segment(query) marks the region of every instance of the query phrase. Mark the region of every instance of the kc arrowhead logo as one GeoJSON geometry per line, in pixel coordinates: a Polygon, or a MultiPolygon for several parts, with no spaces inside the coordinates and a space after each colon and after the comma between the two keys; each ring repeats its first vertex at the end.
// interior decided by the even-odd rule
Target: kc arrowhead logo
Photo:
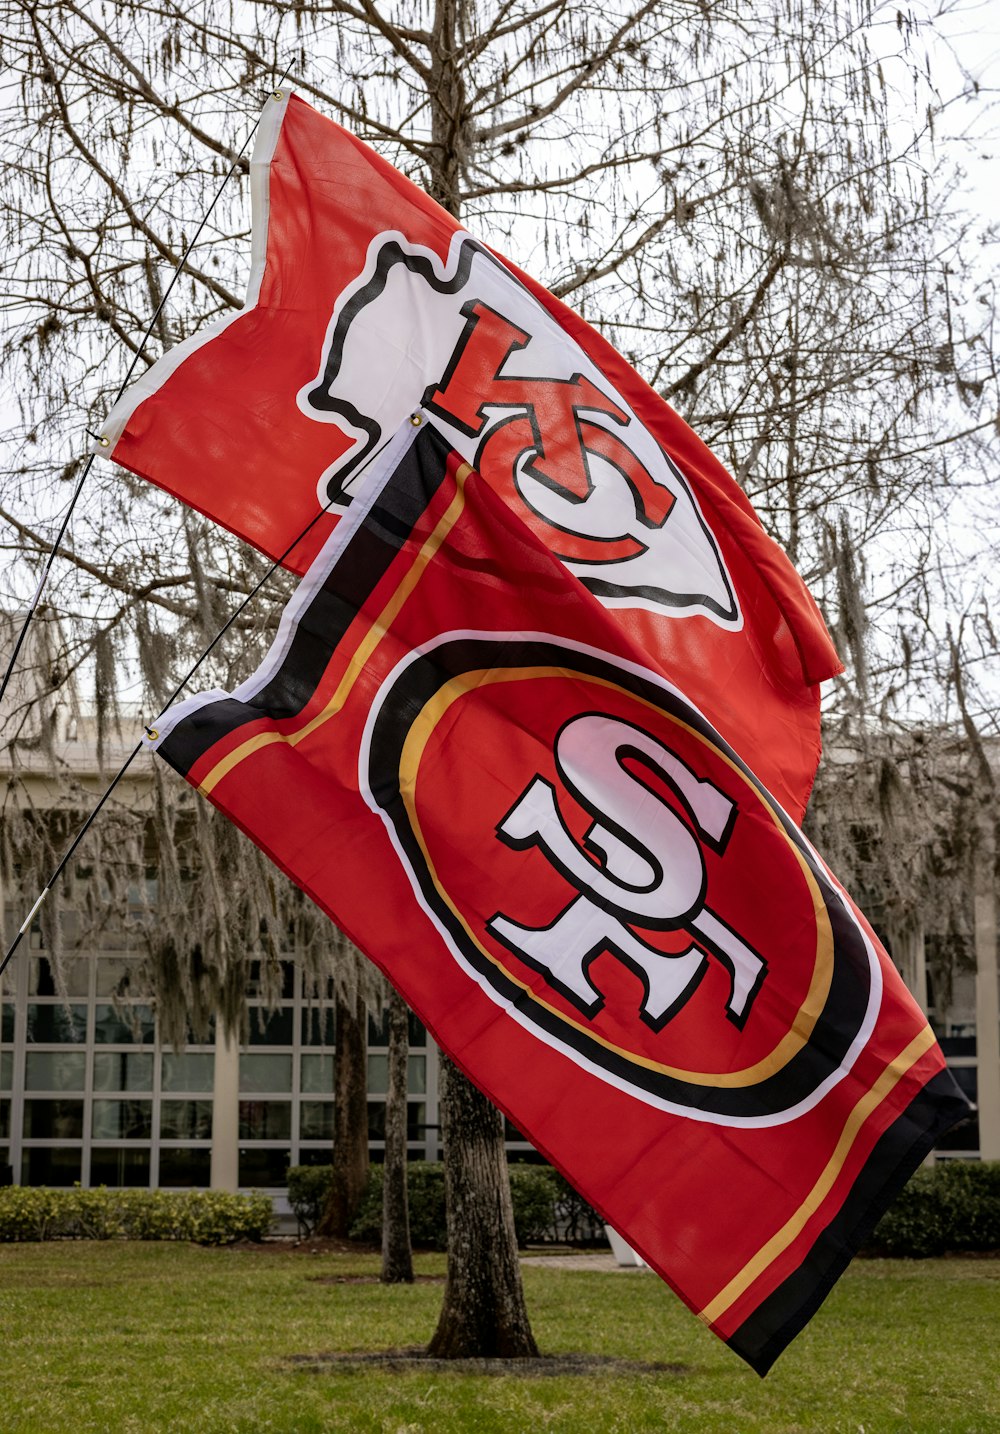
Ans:
{"type": "Polygon", "coordinates": [[[464,459],[472,464],[539,537],[607,607],[636,607],[676,616],[700,614],[723,628],[738,629],[743,621],[723,556],[684,477],[621,395],[566,331],[500,261],[462,232],[456,234],[447,261],[391,231],[372,241],[364,271],[340,296],[329,324],[318,373],[298,394],[299,406],[310,418],[335,424],[354,439],[351,448],[320,477],[319,501],[349,504],[355,475],[365,459],[421,405],[464,459]]]}
{"type": "Polygon", "coordinates": [[[803,836],[704,717],[666,680],[621,658],[548,634],[453,632],[410,655],[385,679],[371,709],[359,757],[360,790],[388,830],[414,892],[457,964],[500,1010],[584,1069],[651,1105],[711,1123],[736,1126],[780,1125],[812,1107],[850,1070],[869,1037],[882,996],[879,962],[865,929],[803,836]]]}

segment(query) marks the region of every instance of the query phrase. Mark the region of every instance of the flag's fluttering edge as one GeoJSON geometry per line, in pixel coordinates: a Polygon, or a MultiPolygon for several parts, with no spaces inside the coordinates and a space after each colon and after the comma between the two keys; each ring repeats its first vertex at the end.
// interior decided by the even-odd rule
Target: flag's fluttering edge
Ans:
{"type": "Polygon", "coordinates": [[[664,671],[684,672],[687,695],[712,711],[714,724],[795,818],[800,820],[819,756],[819,683],[840,667],[813,600],[781,551],[765,534],[739,487],[686,424],[593,329],[546,291],[476,240],[424,193],[352,136],[293,96],[267,102],[253,159],[254,235],[246,308],[171,351],[124,396],[103,427],[103,451],[250,541],[301,572],[365,481],[364,464],[419,405],[452,446],[664,671]],[[330,504],[302,542],[297,537],[330,504]]]}
{"type": "Polygon", "coordinates": [[[366,485],[299,585],[265,664],[234,693],[211,692],[188,700],[157,723],[159,754],[246,832],[379,964],[453,1059],[729,1345],[762,1373],[815,1310],[881,1211],[942,1131],[968,1112],[926,1022],[869,927],[794,823],[685,689],[666,674],[418,411],[373,465],[366,485]]]}

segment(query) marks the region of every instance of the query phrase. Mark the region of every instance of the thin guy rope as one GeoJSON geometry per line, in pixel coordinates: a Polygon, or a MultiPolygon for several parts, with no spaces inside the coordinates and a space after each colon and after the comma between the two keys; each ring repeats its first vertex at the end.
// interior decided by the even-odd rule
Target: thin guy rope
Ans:
{"type": "MultiPolygon", "coordinates": [[[[239,164],[260,123],[260,115],[250,130],[178,263],[152,316],[112,404],[117,403],[125,391],[170,295],[222,194],[239,164]]],[[[0,685],[0,704],[4,697],[29,629],[84,485],[97,455],[90,453],[46,558],[41,574],[0,685]]],[[[274,90],[280,90],[291,69],[290,61],[274,90]]]]}
{"type": "MultiPolygon", "coordinates": [[[[32,906],[0,963],[1,978],[25,934],[52,888],[63,872],[102,809],[144,746],[141,740],[127,757],[64,854],[32,906]]],[[[328,513],[338,499],[332,497],[312,518],[268,569],[228,618],[169,697],[160,712],[160,716],[170,708],[227,631],[297,546],[302,542],[320,519],[328,513]]],[[[378,458],[391,441],[391,437],[378,447],[356,471],[358,477],[378,458]]],[[[149,735],[155,730],[147,725],[143,730],[149,735]]]]}

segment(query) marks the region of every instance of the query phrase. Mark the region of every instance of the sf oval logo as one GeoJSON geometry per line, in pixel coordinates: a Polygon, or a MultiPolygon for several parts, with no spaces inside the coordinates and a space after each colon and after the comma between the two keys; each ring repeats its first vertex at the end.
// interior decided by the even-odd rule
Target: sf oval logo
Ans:
{"type": "Polygon", "coordinates": [[[452,633],[410,657],[387,678],[373,705],[360,755],[360,789],[391,835],[415,891],[460,967],[513,1018],[590,1072],[651,1104],[715,1124],[780,1125],[816,1103],[850,1068],[871,1032],[882,988],[877,958],[864,930],[803,837],[705,719],[669,683],[625,660],[547,635],[452,633]]]}

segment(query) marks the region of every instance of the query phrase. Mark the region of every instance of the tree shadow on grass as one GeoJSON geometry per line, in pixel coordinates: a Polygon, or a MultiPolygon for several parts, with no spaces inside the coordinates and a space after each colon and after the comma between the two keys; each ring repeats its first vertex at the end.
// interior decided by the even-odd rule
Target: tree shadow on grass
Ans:
{"type": "Polygon", "coordinates": [[[444,1359],[430,1357],[419,1347],[373,1352],[336,1352],[288,1356],[279,1366],[287,1372],[304,1372],[322,1374],[383,1371],[391,1374],[421,1372],[490,1375],[512,1375],[535,1377],[658,1374],[680,1376],[691,1373],[691,1366],[677,1363],[635,1361],[617,1357],[592,1354],[568,1354],[544,1355],[537,1358],[486,1358],[444,1359]]]}

